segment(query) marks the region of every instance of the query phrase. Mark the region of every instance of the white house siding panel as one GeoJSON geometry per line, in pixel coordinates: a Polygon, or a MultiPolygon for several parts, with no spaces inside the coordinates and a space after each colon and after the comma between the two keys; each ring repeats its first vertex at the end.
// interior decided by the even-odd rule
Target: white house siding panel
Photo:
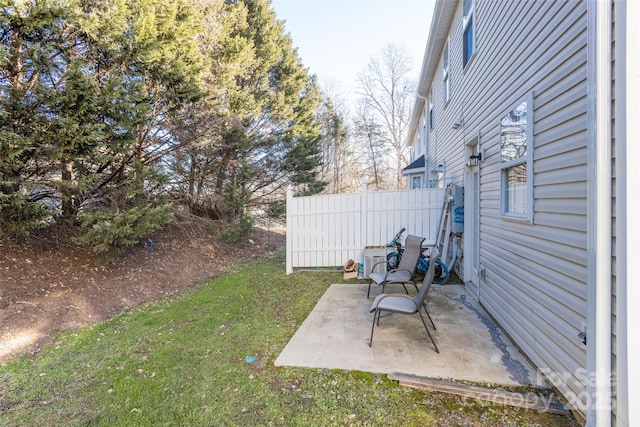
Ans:
{"type": "MultiPolygon", "coordinates": [[[[547,368],[554,372],[574,376],[586,365],[585,348],[576,337],[586,319],[587,241],[586,165],[587,61],[586,2],[531,2],[527,15],[510,25],[495,28],[503,35],[514,34],[524,27],[520,34],[528,39],[521,52],[505,53],[508,63],[499,68],[510,70],[500,85],[509,89],[502,96],[505,106],[500,113],[505,114],[510,105],[526,95],[525,91],[533,91],[534,153],[533,169],[534,213],[533,225],[503,220],[499,216],[499,135],[485,142],[484,151],[495,153],[493,165],[482,165],[486,169],[495,169],[493,204],[481,213],[487,220],[481,225],[481,263],[487,267],[487,282],[482,284],[482,302],[539,368],[547,368]],[[509,91],[521,95],[508,96],[509,91]]],[[[571,376],[564,391],[580,395],[585,385],[571,376]]],[[[482,15],[476,21],[481,25],[482,15]]]]}
{"type": "MultiPolygon", "coordinates": [[[[465,163],[464,146],[479,135],[484,156],[480,168],[480,263],[487,273],[486,279],[480,283],[480,301],[537,366],[564,375],[574,376],[586,365],[586,350],[577,336],[586,320],[587,239],[587,13],[585,1],[498,2],[490,0],[474,0],[474,23],[475,41],[474,54],[466,69],[462,70],[462,14],[460,1],[450,33],[451,97],[447,106],[442,104],[442,56],[434,78],[436,127],[429,135],[429,157],[445,162],[448,181],[463,185],[465,163]],[[529,111],[533,121],[533,182],[534,214],[532,223],[507,220],[500,216],[500,119],[518,102],[526,99],[533,93],[533,105],[529,111]],[[464,123],[462,127],[452,130],[452,123],[462,116],[464,123]]],[[[562,391],[580,395],[585,385],[572,376],[562,391]]]]}

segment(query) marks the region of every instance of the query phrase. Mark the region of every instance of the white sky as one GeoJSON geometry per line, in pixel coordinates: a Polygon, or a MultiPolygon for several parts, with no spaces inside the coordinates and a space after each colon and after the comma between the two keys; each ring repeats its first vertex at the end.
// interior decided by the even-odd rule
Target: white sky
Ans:
{"type": "Polygon", "coordinates": [[[337,82],[348,90],[354,90],[357,73],[365,68],[370,58],[377,55],[384,46],[390,43],[405,46],[413,60],[413,77],[417,80],[420,70],[429,32],[435,0],[272,0],[272,7],[278,19],[285,21],[285,32],[290,33],[301,60],[312,74],[317,74],[321,82],[337,82]]]}

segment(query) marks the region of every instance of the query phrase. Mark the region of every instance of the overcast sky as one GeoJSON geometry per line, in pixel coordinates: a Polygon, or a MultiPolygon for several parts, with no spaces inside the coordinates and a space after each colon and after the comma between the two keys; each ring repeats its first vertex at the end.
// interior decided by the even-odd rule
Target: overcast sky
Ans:
{"type": "Polygon", "coordinates": [[[304,64],[313,74],[317,74],[321,82],[334,81],[342,83],[347,90],[352,90],[358,72],[365,68],[371,57],[377,55],[384,46],[390,43],[405,46],[414,61],[413,77],[417,79],[421,67],[428,36],[435,0],[272,0],[272,7],[280,20],[285,20],[285,31],[290,34],[304,64]]]}

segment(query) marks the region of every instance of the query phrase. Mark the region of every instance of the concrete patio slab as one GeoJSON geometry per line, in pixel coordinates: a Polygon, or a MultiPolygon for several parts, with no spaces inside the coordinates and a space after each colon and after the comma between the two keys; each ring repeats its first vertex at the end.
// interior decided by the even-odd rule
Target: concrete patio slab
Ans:
{"type": "MultiPolygon", "coordinates": [[[[275,366],[287,366],[355,370],[377,373],[400,373],[427,377],[508,385],[533,384],[540,385],[534,368],[486,313],[466,292],[463,285],[432,286],[428,298],[429,311],[437,329],[431,332],[441,352],[436,353],[418,315],[406,315],[394,314],[383,316],[375,330],[372,347],[368,347],[373,315],[368,312],[374,298],[366,299],[367,284],[333,284],[325,293],[275,361],[275,366]]],[[[403,292],[401,288],[388,290],[403,292]]],[[[379,289],[372,289],[376,295],[379,289]]]]}

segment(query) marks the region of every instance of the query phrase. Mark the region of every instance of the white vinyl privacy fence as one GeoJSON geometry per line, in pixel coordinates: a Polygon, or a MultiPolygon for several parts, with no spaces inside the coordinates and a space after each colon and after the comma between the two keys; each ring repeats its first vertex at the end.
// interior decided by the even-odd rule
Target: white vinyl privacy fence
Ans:
{"type": "Polygon", "coordinates": [[[423,189],[400,191],[368,191],[364,184],[361,193],[299,197],[294,197],[290,187],[287,194],[287,221],[286,266],[287,274],[300,267],[337,267],[343,265],[349,259],[362,263],[364,246],[382,246],[390,242],[394,235],[402,228],[406,228],[404,235],[411,234],[425,237],[425,245],[435,245],[443,204],[445,189],[423,189]]]}

